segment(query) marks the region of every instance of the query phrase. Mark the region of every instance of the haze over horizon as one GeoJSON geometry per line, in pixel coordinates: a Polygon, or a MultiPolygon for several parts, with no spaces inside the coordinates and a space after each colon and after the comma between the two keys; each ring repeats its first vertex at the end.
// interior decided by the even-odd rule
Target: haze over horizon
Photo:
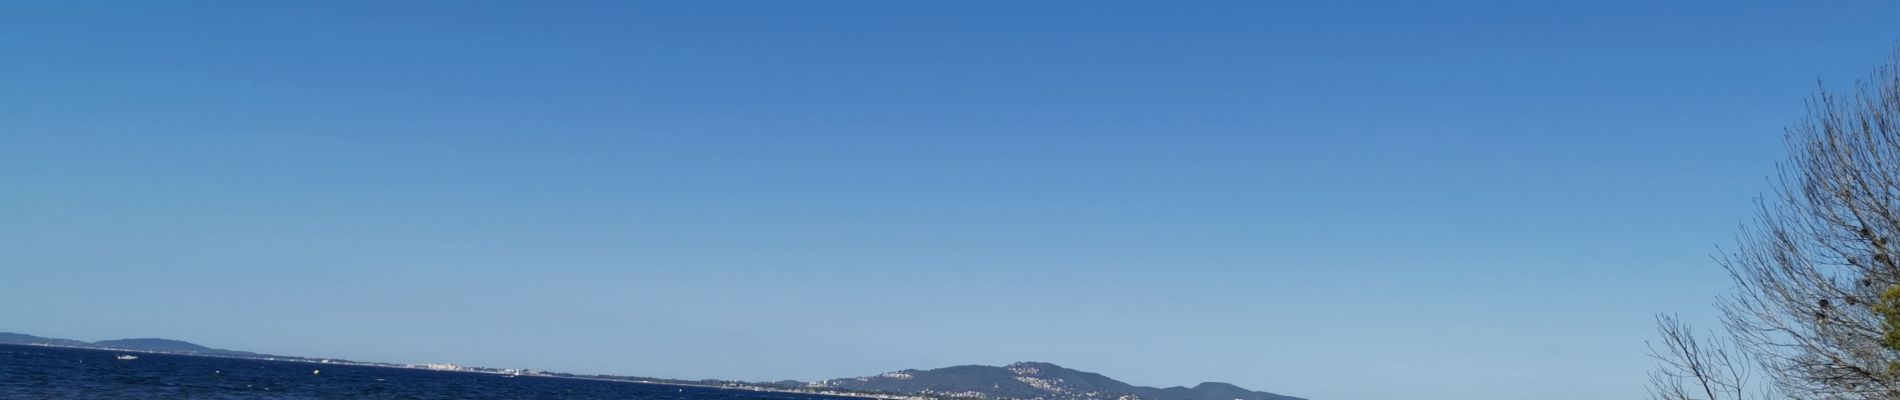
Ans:
{"type": "Polygon", "coordinates": [[[1900,39],[1900,2],[1471,2],[1460,4],[1211,2],[1192,7],[1161,3],[579,2],[556,6],[501,3],[259,2],[0,3],[0,141],[0,331],[85,340],[157,336],[235,350],[380,361],[435,362],[678,378],[821,379],[955,365],[1045,361],[1157,388],[1215,381],[1316,400],[1405,399],[1443,400],[1640,398],[1654,313],[1673,312],[1712,328],[1708,304],[1728,284],[1707,256],[1730,239],[1783,154],[1779,130],[1800,117],[1817,81],[1838,89],[1882,62],[1900,39]]]}

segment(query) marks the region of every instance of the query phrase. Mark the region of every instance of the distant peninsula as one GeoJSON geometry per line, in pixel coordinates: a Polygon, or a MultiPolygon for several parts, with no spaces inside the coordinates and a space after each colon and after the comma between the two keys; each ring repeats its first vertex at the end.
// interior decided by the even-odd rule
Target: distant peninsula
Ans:
{"type": "Polygon", "coordinates": [[[183,341],[153,338],[141,338],[110,340],[91,342],[67,339],[49,338],[16,333],[0,332],[0,344],[35,345],[149,352],[232,357],[260,357],[265,355],[249,352],[211,348],[183,341]]]}

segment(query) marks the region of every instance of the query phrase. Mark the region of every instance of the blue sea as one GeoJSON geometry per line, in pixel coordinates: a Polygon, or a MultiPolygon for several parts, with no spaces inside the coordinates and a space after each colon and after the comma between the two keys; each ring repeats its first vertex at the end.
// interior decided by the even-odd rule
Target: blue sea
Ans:
{"type": "Polygon", "coordinates": [[[137,360],[118,360],[112,351],[9,345],[0,345],[0,399],[641,399],[702,400],[864,400],[855,398],[830,396],[530,376],[510,377],[498,375],[458,372],[154,354],[137,354],[137,360]]]}

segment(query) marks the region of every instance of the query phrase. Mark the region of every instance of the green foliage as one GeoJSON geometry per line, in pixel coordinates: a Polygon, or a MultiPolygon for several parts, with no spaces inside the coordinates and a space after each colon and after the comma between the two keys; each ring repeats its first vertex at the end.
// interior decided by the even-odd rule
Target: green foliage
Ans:
{"type": "Polygon", "coordinates": [[[1883,333],[1881,343],[1883,347],[1895,351],[1900,351],[1900,284],[1887,288],[1880,296],[1880,300],[1873,306],[1873,311],[1883,319],[1882,328],[1883,333]]]}

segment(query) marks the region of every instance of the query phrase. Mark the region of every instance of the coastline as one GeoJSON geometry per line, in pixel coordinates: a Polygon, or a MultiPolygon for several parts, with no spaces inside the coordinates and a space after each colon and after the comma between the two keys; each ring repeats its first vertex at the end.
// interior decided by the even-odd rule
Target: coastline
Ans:
{"type": "Polygon", "coordinates": [[[439,372],[446,373],[461,373],[497,376],[566,379],[709,389],[732,390],[763,393],[782,393],[857,399],[904,400],[924,400],[933,398],[923,396],[865,393],[835,393],[793,390],[758,386],[730,386],[633,379],[617,379],[597,377],[558,373],[539,372],[526,374],[495,372],[471,369],[438,369],[412,366],[425,364],[372,363],[353,361],[337,361],[304,357],[265,356],[252,357],[112,348],[69,346],[46,344],[0,344],[2,346],[40,347],[101,352],[212,358],[344,366],[439,372]]]}

